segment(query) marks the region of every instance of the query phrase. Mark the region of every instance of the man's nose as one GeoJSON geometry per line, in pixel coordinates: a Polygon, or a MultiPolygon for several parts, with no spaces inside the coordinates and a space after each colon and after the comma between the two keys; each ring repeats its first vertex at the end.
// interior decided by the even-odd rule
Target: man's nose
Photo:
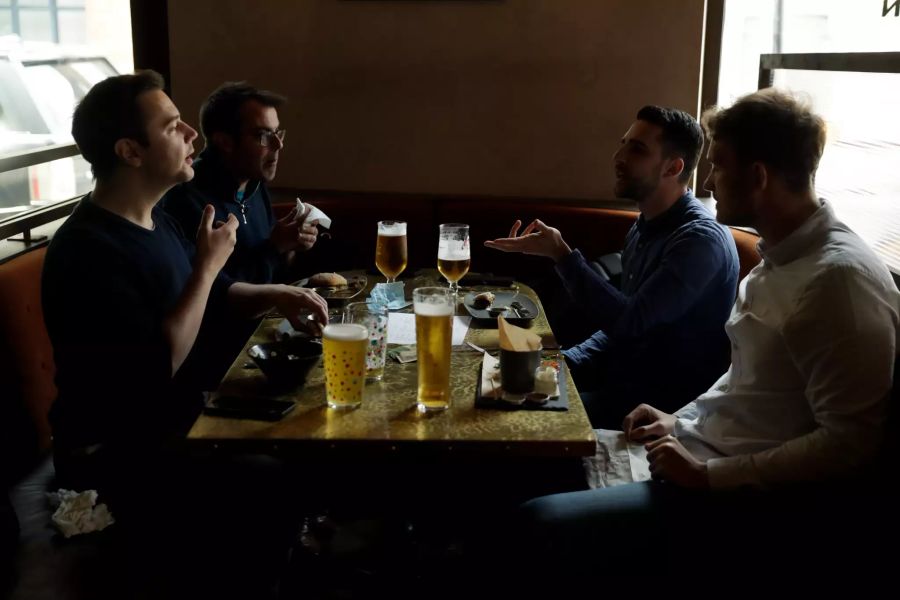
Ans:
{"type": "Polygon", "coordinates": [[[186,130],[185,135],[186,141],[192,141],[198,137],[198,132],[194,129],[185,123],[184,125],[186,130]]]}

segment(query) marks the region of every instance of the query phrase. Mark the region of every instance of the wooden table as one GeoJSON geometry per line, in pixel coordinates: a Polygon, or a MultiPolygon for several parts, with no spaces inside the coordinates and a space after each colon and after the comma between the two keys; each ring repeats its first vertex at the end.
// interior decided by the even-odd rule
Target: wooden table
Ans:
{"type": "MultiPolygon", "coordinates": [[[[297,407],[278,423],[200,415],[188,436],[190,442],[234,449],[284,453],[352,455],[442,456],[493,457],[571,457],[592,455],[595,451],[595,436],[570,374],[566,370],[569,410],[565,412],[517,410],[505,411],[474,408],[475,388],[483,355],[465,346],[453,348],[451,360],[451,407],[445,412],[421,416],[416,409],[417,363],[400,364],[388,357],[383,382],[366,384],[362,406],[353,411],[337,411],[327,408],[325,401],[324,372],[320,365],[313,368],[304,386],[292,392],[278,396],[296,401],[297,407]]],[[[216,393],[253,396],[268,395],[265,378],[259,370],[245,367],[250,361],[245,351],[250,345],[272,340],[279,319],[267,318],[261,324],[230,368],[216,393]]],[[[497,326],[473,321],[465,339],[485,349],[498,348],[497,326]]],[[[553,338],[538,298],[530,288],[519,284],[519,292],[532,298],[541,310],[531,328],[550,342],[553,338]]],[[[406,280],[407,296],[415,286],[437,284],[436,273],[427,272],[413,279],[406,280]]],[[[458,314],[467,314],[460,304],[458,314]]]]}

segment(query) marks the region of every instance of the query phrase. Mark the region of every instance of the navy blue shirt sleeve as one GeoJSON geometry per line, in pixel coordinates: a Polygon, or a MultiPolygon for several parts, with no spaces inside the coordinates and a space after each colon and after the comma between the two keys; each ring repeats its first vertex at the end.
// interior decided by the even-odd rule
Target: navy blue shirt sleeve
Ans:
{"type": "Polygon", "coordinates": [[[588,306],[593,328],[603,330],[613,339],[636,339],[653,327],[674,322],[686,313],[696,302],[712,279],[718,275],[727,263],[726,248],[722,242],[721,234],[713,230],[712,226],[689,227],[673,235],[658,267],[632,296],[626,295],[607,282],[589,266],[578,249],[558,263],[556,267],[566,289],[573,299],[588,306]]]}

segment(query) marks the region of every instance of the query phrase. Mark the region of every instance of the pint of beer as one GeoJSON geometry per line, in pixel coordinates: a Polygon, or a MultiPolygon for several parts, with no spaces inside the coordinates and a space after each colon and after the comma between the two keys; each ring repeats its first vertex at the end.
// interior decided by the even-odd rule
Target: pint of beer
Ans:
{"type": "Polygon", "coordinates": [[[416,328],[416,337],[418,368],[418,382],[417,405],[418,411],[423,413],[448,409],[450,402],[450,387],[449,383],[452,333],[452,318],[455,308],[455,298],[447,288],[428,287],[414,289],[413,294],[416,328]]]}
{"type": "Polygon", "coordinates": [[[378,232],[375,261],[377,269],[386,277],[388,282],[393,282],[405,270],[408,261],[407,250],[407,228],[405,222],[395,221],[379,221],[378,226],[378,232]]]}
{"type": "Polygon", "coordinates": [[[368,342],[368,330],[360,324],[330,324],[325,327],[323,334],[323,350],[327,403],[329,407],[338,409],[358,407],[361,403],[366,374],[366,354],[368,342]]]}
{"type": "Polygon", "coordinates": [[[469,225],[452,223],[450,224],[441,224],[439,230],[438,269],[450,285],[450,290],[455,296],[458,289],[458,281],[469,271],[470,262],[469,225]]]}

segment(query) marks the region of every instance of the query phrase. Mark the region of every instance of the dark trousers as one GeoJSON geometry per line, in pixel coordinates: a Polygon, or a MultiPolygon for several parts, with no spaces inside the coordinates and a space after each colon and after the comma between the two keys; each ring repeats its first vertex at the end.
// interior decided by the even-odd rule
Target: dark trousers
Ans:
{"type": "Polygon", "coordinates": [[[891,553],[884,552],[884,540],[896,540],[897,520],[886,490],[867,484],[856,487],[813,486],[777,492],[742,491],[720,492],[685,490],[667,483],[647,482],[596,490],[551,495],[524,503],[512,527],[514,544],[507,553],[516,562],[525,557],[540,557],[541,568],[535,570],[523,595],[549,590],[572,593],[610,591],[638,592],[663,589],[698,596],[727,596],[746,592],[769,593],[791,589],[827,590],[841,582],[863,589],[887,578],[891,553]]]}
{"type": "Polygon", "coordinates": [[[110,570],[121,578],[123,597],[150,598],[267,598],[276,595],[279,576],[285,567],[302,512],[290,476],[280,462],[265,456],[201,456],[173,450],[133,451],[106,448],[89,457],[69,458],[63,451],[56,460],[59,486],[78,490],[98,489],[101,501],[107,503],[117,523],[111,527],[122,550],[117,567],[110,570]]]}

